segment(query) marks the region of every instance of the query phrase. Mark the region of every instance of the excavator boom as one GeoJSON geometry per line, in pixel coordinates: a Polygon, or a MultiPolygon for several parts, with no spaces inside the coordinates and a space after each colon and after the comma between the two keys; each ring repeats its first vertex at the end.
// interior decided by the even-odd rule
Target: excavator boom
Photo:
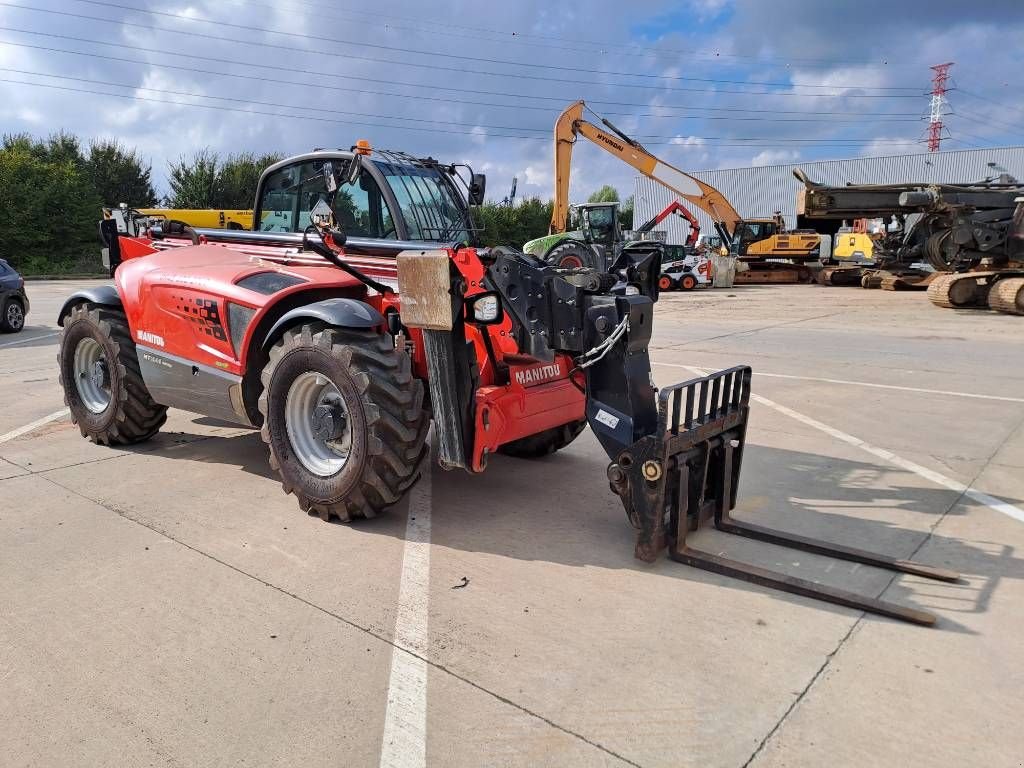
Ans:
{"type": "Polygon", "coordinates": [[[713,187],[653,155],[606,120],[601,119],[607,131],[583,119],[585,102],[581,100],[568,107],[560,116],[555,127],[555,190],[554,205],[549,234],[564,233],[569,210],[569,185],[572,151],[577,137],[581,135],[608,152],[707,213],[715,223],[716,228],[726,241],[730,241],[741,218],[725,196],[713,187]]]}

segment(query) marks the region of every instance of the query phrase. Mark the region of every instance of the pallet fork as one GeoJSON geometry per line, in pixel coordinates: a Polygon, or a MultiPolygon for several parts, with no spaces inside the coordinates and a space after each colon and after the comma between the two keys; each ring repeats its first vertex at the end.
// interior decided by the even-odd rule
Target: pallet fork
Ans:
{"type": "Polygon", "coordinates": [[[731,518],[730,512],[735,507],[749,411],[751,367],[740,366],[664,388],[658,394],[657,429],[617,454],[607,470],[612,489],[621,497],[631,522],[638,528],[636,556],[643,561],[653,562],[664,548],[676,562],[787,592],[922,625],[935,624],[933,614],[747,564],[689,547],[686,536],[711,520],[720,531],[840,559],[947,582],[959,580],[956,572],[782,532],[731,518]]]}

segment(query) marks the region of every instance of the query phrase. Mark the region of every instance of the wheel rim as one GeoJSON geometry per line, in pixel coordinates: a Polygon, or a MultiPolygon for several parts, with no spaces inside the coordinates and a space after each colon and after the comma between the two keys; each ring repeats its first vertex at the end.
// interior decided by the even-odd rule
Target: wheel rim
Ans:
{"type": "Polygon", "coordinates": [[[24,321],[24,313],[22,307],[16,302],[12,301],[7,308],[6,317],[8,325],[15,330],[20,330],[24,321]]]}
{"type": "Polygon", "coordinates": [[[659,289],[665,291],[669,290],[671,287],[671,280],[667,277],[662,277],[659,281],[659,289]]]}
{"type": "Polygon", "coordinates": [[[92,413],[99,414],[106,410],[111,400],[109,367],[102,347],[94,338],[83,338],[75,348],[73,364],[73,373],[78,393],[83,405],[92,413]]]}
{"type": "Polygon", "coordinates": [[[576,269],[584,267],[582,261],[577,255],[569,255],[563,256],[559,263],[559,267],[565,269],[576,269]]]}
{"type": "Polygon", "coordinates": [[[691,289],[696,286],[696,280],[691,276],[686,276],[683,281],[684,288],[691,289]]]}
{"type": "Polygon", "coordinates": [[[347,463],[352,447],[351,429],[349,414],[345,401],[337,387],[323,374],[311,371],[302,374],[293,381],[287,394],[285,410],[285,425],[291,447],[297,459],[308,470],[319,477],[328,477],[338,473],[347,463]]]}

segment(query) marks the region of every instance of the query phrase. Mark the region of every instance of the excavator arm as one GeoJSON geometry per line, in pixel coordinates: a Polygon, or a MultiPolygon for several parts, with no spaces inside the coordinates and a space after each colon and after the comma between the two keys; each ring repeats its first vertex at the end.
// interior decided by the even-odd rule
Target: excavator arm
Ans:
{"type": "Polygon", "coordinates": [[[581,135],[603,149],[707,213],[715,223],[716,228],[726,241],[730,241],[741,218],[723,194],[713,187],[659,159],[602,117],[601,121],[607,131],[583,119],[585,102],[581,100],[568,107],[560,116],[555,126],[555,190],[554,205],[549,234],[564,233],[569,209],[569,184],[572,153],[577,137],[581,135]]]}
{"type": "Polygon", "coordinates": [[[648,232],[667,218],[673,213],[677,213],[690,224],[690,228],[685,245],[691,247],[696,245],[701,231],[699,222],[691,212],[676,199],[651,219],[634,229],[635,232],[648,232]]]}

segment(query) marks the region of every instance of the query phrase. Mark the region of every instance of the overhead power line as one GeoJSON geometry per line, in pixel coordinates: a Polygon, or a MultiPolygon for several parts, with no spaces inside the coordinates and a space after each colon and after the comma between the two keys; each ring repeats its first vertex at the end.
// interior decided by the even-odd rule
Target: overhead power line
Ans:
{"type": "MultiPolygon", "coordinates": [[[[479,136],[478,131],[447,128],[433,128],[422,125],[423,121],[415,119],[412,125],[395,125],[356,120],[321,117],[309,113],[310,111],[337,112],[323,108],[258,102],[257,105],[292,110],[288,112],[272,112],[263,110],[214,104],[200,104],[172,99],[160,99],[125,93],[114,93],[79,87],[1,78],[0,82],[4,82],[32,87],[90,94],[130,100],[245,114],[337,124],[444,134],[479,136]],[[296,109],[304,110],[297,113],[296,109]]],[[[823,144],[835,147],[846,146],[860,146],[873,140],[869,138],[803,140],[762,137],[739,138],[731,137],[681,137],[651,137],[660,140],[644,142],[653,145],[683,144],[687,141],[696,141],[703,145],[742,147],[773,147],[783,143],[823,144]]],[[[144,87],[139,90],[168,95],[238,102],[242,100],[231,97],[210,96],[205,94],[190,94],[162,89],[144,87]]],[[[547,136],[506,133],[487,133],[487,137],[523,139],[538,141],[551,141],[547,136]]],[[[874,141],[898,146],[913,144],[917,142],[884,139],[874,141]]],[[[502,128],[495,127],[496,131],[530,130],[513,127],[502,128]]],[[[86,79],[46,75],[58,79],[80,81],[86,79]]],[[[120,84],[110,84],[109,87],[133,87],[120,84]]]]}
{"type": "MultiPolygon", "coordinates": [[[[218,27],[235,29],[326,43],[456,60],[558,71],[685,82],[698,82],[746,85],[769,87],[834,88],[834,86],[812,83],[773,82],[693,77],[633,72],[612,71],[551,64],[542,64],[484,57],[478,54],[466,55],[445,51],[416,49],[405,46],[396,46],[330,37],[197,17],[191,15],[146,9],[103,0],[73,0],[79,3],[174,19],[192,24],[211,24],[218,27]]],[[[909,91],[919,94],[922,86],[853,86],[875,91],[909,91]]]]}
{"type": "MultiPolygon", "coordinates": [[[[466,25],[447,20],[439,21],[375,12],[373,18],[394,19],[411,22],[413,26],[405,26],[388,23],[381,25],[387,28],[404,29],[417,31],[434,27],[446,32],[453,30],[463,30],[494,35],[497,41],[526,42],[530,40],[539,41],[549,48],[580,51],[594,53],[594,46],[600,52],[617,51],[633,51],[632,56],[647,56],[662,54],[682,55],[689,57],[705,57],[713,60],[732,59],[765,62],[767,57],[745,54],[727,53],[720,50],[685,48],[653,47],[648,43],[625,44],[621,41],[603,41],[519,31],[466,25]],[[563,43],[567,41],[592,47],[587,49],[563,46],[552,46],[551,42],[563,43]]],[[[817,64],[832,66],[837,65],[855,65],[865,67],[888,67],[888,60],[873,61],[852,59],[796,57],[774,57],[770,60],[782,64],[792,63],[806,66],[817,64]]],[[[236,0],[246,6],[255,5],[270,8],[303,8],[333,10],[348,10],[363,17],[366,9],[316,3],[276,4],[257,2],[250,0],[236,0]]],[[[352,17],[334,14],[321,14],[326,17],[350,22],[352,17]]],[[[439,34],[435,28],[430,34],[439,34]]]]}
{"type": "MultiPolygon", "coordinates": [[[[676,92],[705,92],[804,98],[810,96],[856,98],[912,99],[921,94],[903,94],[797,93],[785,91],[758,91],[679,87],[655,85],[616,83],[549,77],[520,73],[495,72],[419,62],[412,62],[331,51],[308,49],[297,49],[293,46],[226,37],[222,35],[172,29],[122,20],[97,17],[90,15],[4,2],[0,2],[0,6],[111,24],[115,24],[167,34],[185,35],[190,38],[210,39],[221,45],[227,42],[285,51],[294,54],[297,50],[329,57],[364,61],[433,70],[502,77],[513,77],[539,81],[569,83],[578,86],[582,85],[630,88],[676,92]]],[[[78,0],[82,2],[94,2],[97,0],[78,0]]],[[[854,85],[847,88],[857,89],[854,85]]],[[[181,17],[187,21],[190,17],[181,17]]]]}
{"type": "MultiPolygon", "coordinates": [[[[416,89],[421,94],[428,87],[433,99],[433,91],[439,91],[553,102],[563,105],[579,97],[579,92],[571,96],[552,96],[480,89],[459,88],[451,86],[399,81],[392,79],[372,78],[359,75],[326,75],[322,72],[293,66],[287,67],[250,61],[203,55],[130,44],[122,41],[114,42],[14,27],[0,26],[0,30],[33,36],[102,46],[166,56],[274,71],[313,75],[320,79],[350,80],[416,89]]],[[[771,114],[849,116],[864,118],[899,116],[913,116],[920,120],[920,112],[882,112],[811,110],[782,110],[759,107],[717,107],[700,104],[661,104],[652,108],[704,112],[752,112],[759,115],[771,114]]],[[[606,100],[598,98],[586,100],[593,105],[651,108],[650,103],[606,100]]],[[[65,52],[83,56],[94,55],[112,60],[135,61],[117,57],[36,46],[8,42],[8,44],[44,50],[65,52]]],[[[538,109],[538,107],[516,104],[505,104],[512,108],[538,109]]],[[[253,76],[231,75],[248,80],[253,76]]],[[[151,66],[161,66],[147,61],[151,66]]]]}
{"type": "MultiPolygon", "coordinates": [[[[287,80],[265,76],[249,75],[164,63],[156,63],[142,59],[107,55],[0,40],[0,44],[82,57],[142,65],[154,69],[190,72],[207,76],[211,75],[256,82],[308,87],[314,87],[319,90],[328,90],[402,99],[410,99],[428,102],[445,102],[470,106],[481,106],[495,108],[540,111],[550,114],[555,110],[552,106],[522,105],[505,103],[446,98],[441,96],[397,93],[375,89],[363,89],[330,85],[320,82],[313,86],[307,81],[287,80]]],[[[752,116],[718,115],[704,114],[705,108],[695,108],[700,114],[684,115],[604,111],[605,115],[616,117],[628,117],[654,119],[759,122],[792,122],[863,123],[865,115],[849,118],[830,116],[806,116],[818,113],[800,113],[800,117],[765,117],[762,113],[752,116]]],[[[893,117],[884,114],[875,116],[874,123],[920,122],[921,118],[893,117]]],[[[275,70],[295,72],[295,69],[274,67],[275,70]]]]}

